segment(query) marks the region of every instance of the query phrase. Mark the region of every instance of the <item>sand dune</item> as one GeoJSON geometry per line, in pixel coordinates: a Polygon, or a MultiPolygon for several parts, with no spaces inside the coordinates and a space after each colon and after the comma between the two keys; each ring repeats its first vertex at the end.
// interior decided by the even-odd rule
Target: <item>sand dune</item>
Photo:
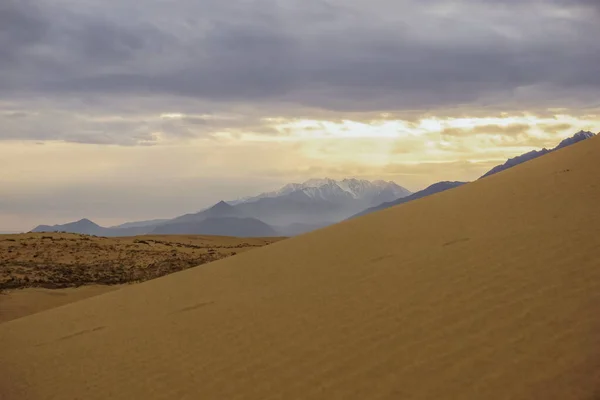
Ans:
{"type": "Polygon", "coordinates": [[[123,285],[86,285],[86,286],[57,289],[51,289],[36,287],[30,287],[22,289],[3,291],[0,295],[0,323],[32,314],[98,295],[104,293],[119,289],[123,285]]]}
{"type": "Polygon", "coordinates": [[[600,138],[594,138],[462,187],[362,217],[226,259],[12,321],[0,324],[0,394],[3,399],[355,399],[597,399],[600,394],[600,187],[600,138]]]}

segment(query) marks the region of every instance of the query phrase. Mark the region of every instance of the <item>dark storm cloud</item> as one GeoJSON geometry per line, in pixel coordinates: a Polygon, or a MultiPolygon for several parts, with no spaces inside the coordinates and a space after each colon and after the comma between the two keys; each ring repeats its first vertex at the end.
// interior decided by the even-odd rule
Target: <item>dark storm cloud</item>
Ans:
{"type": "Polygon", "coordinates": [[[71,40],[83,57],[91,61],[96,61],[104,62],[113,60],[118,61],[127,58],[133,53],[140,50],[144,45],[144,41],[142,32],[132,32],[117,26],[112,26],[108,23],[92,20],[82,29],[78,27],[69,29],[64,33],[69,34],[71,40]]]}
{"type": "MultiPolygon", "coordinates": [[[[41,96],[92,98],[96,96],[124,98],[181,96],[214,104],[276,105],[291,108],[305,107],[341,111],[431,110],[450,105],[473,105],[478,108],[509,100],[513,108],[558,102],[564,106],[595,94],[600,86],[600,25],[596,23],[598,0],[462,0],[393,1],[389,0],[256,0],[252,2],[211,0],[164,2],[156,0],[138,1],[0,0],[0,98],[41,96]]],[[[178,131],[185,136],[187,127],[178,131]]],[[[111,136],[100,135],[98,141],[111,136]]]]}
{"type": "Polygon", "coordinates": [[[128,63],[141,51],[152,52],[159,55],[164,46],[173,44],[168,32],[162,32],[153,25],[144,22],[130,23],[111,19],[112,15],[106,15],[85,9],[87,3],[57,3],[35,0],[0,0],[0,87],[6,88],[8,95],[23,92],[44,93],[47,83],[61,79],[66,80],[103,73],[108,65],[112,71],[136,67],[128,63]]]}
{"type": "Polygon", "coordinates": [[[89,120],[81,116],[74,115],[68,111],[49,111],[32,113],[21,111],[0,112],[1,139],[24,140],[56,140],[79,143],[98,144],[115,144],[127,146],[136,145],[148,145],[155,144],[157,139],[153,133],[160,124],[156,122],[149,124],[141,120],[89,120]]]}
{"type": "Polygon", "coordinates": [[[49,26],[48,21],[44,20],[43,16],[38,8],[31,1],[25,0],[3,0],[0,3],[0,72],[3,68],[12,67],[17,63],[22,52],[42,39],[49,26]]]}

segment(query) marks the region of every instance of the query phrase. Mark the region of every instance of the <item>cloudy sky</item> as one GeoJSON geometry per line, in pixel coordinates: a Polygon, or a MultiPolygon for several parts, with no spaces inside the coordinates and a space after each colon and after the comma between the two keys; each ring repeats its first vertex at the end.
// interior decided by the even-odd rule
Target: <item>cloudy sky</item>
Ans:
{"type": "Polygon", "coordinates": [[[40,223],[61,223],[85,217],[106,225],[132,220],[173,216],[197,210],[221,199],[234,199],[313,177],[387,179],[416,191],[439,180],[473,180],[508,157],[545,146],[550,147],[581,129],[600,132],[600,0],[91,0],[0,0],[0,231],[27,230],[40,223]]]}

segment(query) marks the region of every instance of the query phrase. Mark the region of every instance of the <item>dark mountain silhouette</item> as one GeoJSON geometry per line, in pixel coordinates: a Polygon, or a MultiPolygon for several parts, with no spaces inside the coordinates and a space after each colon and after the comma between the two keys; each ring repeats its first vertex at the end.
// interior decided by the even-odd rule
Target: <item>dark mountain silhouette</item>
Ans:
{"type": "Polygon", "coordinates": [[[577,133],[569,138],[567,138],[563,140],[553,149],[551,150],[557,150],[587,139],[594,137],[595,135],[597,135],[592,132],[588,131],[580,131],[577,133]]]}
{"type": "Polygon", "coordinates": [[[416,200],[424,197],[460,186],[468,182],[448,181],[443,181],[431,185],[427,188],[420,191],[416,192],[409,196],[390,202],[383,203],[377,206],[372,207],[352,216],[349,218],[354,218],[401,204],[416,200]]]}
{"type": "Polygon", "coordinates": [[[177,222],[173,223],[165,224],[156,227],[149,233],[154,234],[193,234],[246,237],[267,237],[278,236],[278,233],[270,226],[259,220],[252,218],[224,217],[213,217],[198,221],[177,222]]]}
{"type": "Polygon", "coordinates": [[[158,225],[189,222],[198,222],[210,218],[239,217],[243,217],[245,216],[240,210],[224,201],[220,201],[209,208],[199,212],[195,213],[186,214],[167,221],[158,225]]]}
{"type": "Polygon", "coordinates": [[[103,235],[108,229],[98,225],[86,218],[77,221],[61,225],[40,225],[32,230],[32,232],[57,232],[61,231],[84,234],[93,235],[103,235]]]}
{"type": "Polygon", "coordinates": [[[234,214],[238,213],[235,208],[224,201],[219,201],[219,202],[205,211],[202,212],[204,215],[212,217],[218,217],[226,215],[234,214]]]}
{"type": "Polygon", "coordinates": [[[580,131],[571,137],[564,139],[555,147],[551,149],[534,150],[509,159],[503,164],[496,166],[479,178],[480,179],[508,169],[527,161],[531,160],[551,152],[571,145],[578,142],[595,136],[594,133],[587,131],[580,131]]]}

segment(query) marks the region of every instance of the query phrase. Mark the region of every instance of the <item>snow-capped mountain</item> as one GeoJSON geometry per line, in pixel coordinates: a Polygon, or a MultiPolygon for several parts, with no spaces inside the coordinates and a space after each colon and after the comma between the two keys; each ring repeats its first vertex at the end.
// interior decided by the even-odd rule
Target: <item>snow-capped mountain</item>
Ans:
{"type": "Polygon", "coordinates": [[[256,201],[263,198],[272,198],[281,196],[286,195],[298,190],[302,189],[302,184],[291,183],[284,186],[280,189],[275,191],[267,192],[262,193],[256,196],[248,196],[226,202],[232,205],[234,205],[256,201]]]}
{"type": "Polygon", "coordinates": [[[553,150],[557,150],[571,145],[583,140],[585,140],[593,137],[597,135],[594,132],[586,131],[581,130],[572,136],[565,139],[560,142],[553,150]]]}
{"type": "Polygon", "coordinates": [[[387,182],[382,180],[372,181],[356,179],[350,179],[336,180],[328,178],[322,179],[312,179],[308,180],[303,183],[290,183],[275,191],[262,193],[256,196],[247,197],[227,202],[233,205],[254,202],[266,198],[275,198],[288,195],[297,192],[302,192],[311,199],[328,201],[336,203],[341,203],[354,202],[358,199],[361,203],[370,204],[395,200],[410,195],[410,191],[402,187],[391,181],[387,182]]]}

